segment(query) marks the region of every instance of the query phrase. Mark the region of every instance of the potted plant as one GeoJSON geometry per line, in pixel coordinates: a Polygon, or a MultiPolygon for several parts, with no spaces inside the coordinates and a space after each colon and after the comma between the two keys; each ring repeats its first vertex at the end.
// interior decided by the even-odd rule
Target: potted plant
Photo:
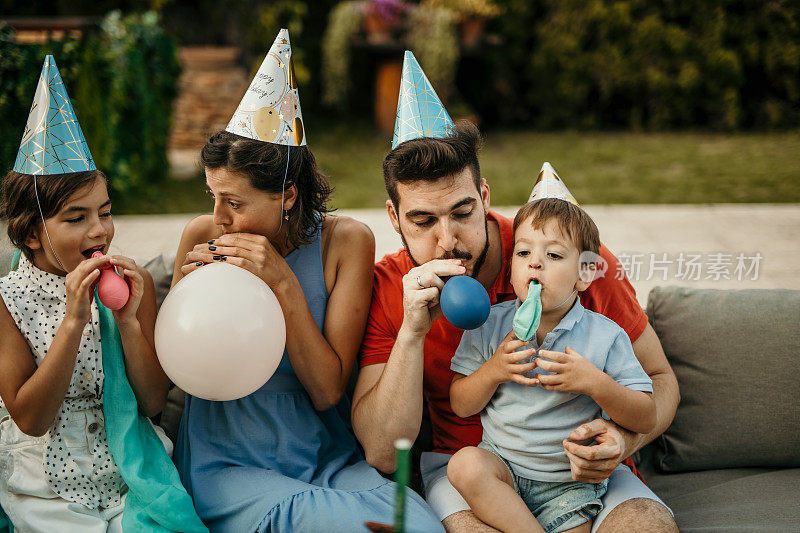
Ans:
{"type": "Polygon", "coordinates": [[[371,44],[384,44],[392,42],[395,32],[403,18],[409,9],[409,5],[401,0],[368,0],[364,5],[364,26],[367,41],[371,44]]]}

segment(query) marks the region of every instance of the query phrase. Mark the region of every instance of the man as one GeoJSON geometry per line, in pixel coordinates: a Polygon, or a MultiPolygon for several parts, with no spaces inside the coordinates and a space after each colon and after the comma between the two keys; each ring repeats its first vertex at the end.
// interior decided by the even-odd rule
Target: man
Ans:
{"type": "MultiPolygon", "coordinates": [[[[434,452],[422,454],[421,465],[426,498],[449,532],[493,530],[476,519],[446,476],[448,457],[463,446],[476,446],[482,437],[479,417],[459,419],[449,405],[450,363],[462,333],[441,317],[438,296],[447,276],[467,274],[478,280],[488,291],[492,304],[515,297],[508,278],[512,241],[511,221],[489,211],[491,189],[481,175],[476,153],[480,139],[476,128],[466,123],[454,126],[410,52],[406,53],[393,149],[384,161],[384,177],[388,195],[387,210],[395,230],[399,233],[405,247],[377,263],[370,316],[360,354],[360,369],[353,402],[353,427],[371,465],[389,473],[394,467],[393,441],[399,438],[417,439],[426,399],[429,408],[433,432],[434,452]],[[413,109],[424,109],[424,116],[414,116],[413,109]]],[[[564,445],[575,480],[597,482],[611,476],[604,511],[595,519],[594,531],[678,531],[669,511],[621,462],[665,430],[672,420],[679,398],[677,383],[657,337],[638,304],[629,281],[606,276],[595,281],[581,296],[581,304],[614,320],[630,335],[636,356],[652,380],[657,411],[657,427],[648,435],[631,434],[609,421],[597,419],[574,430],[564,445]],[[586,446],[576,443],[593,439],[597,444],[586,446]]],[[[613,271],[619,266],[615,257],[603,246],[600,253],[613,271]]]]}

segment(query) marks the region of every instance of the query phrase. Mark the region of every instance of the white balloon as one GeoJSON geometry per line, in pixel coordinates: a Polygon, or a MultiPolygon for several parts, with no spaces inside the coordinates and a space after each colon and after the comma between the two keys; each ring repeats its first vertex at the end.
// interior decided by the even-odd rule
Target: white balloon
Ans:
{"type": "Polygon", "coordinates": [[[245,269],[225,263],[212,263],[197,269],[180,280],[167,295],[158,314],[155,329],[155,343],[158,359],[169,378],[182,389],[191,395],[208,400],[223,401],[241,398],[257,390],[266,383],[278,367],[284,351],[286,336],[284,317],[278,300],[265,282],[245,269]]]}

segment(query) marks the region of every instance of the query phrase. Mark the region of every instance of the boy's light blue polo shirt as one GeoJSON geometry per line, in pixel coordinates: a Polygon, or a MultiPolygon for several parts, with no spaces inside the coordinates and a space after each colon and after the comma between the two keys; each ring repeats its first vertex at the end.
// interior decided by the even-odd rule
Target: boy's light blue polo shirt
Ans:
{"type": "MultiPolygon", "coordinates": [[[[509,382],[500,385],[494,395],[481,414],[483,429],[483,442],[507,461],[517,475],[529,479],[553,482],[572,481],[570,466],[561,442],[577,427],[602,415],[602,410],[590,396],[557,391],[549,391],[539,386],[530,386],[509,382]]],[[[541,347],[537,346],[535,336],[526,347],[563,352],[569,346],[622,385],[635,390],[652,392],[652,382],[635,357],[629,337],[615,322],[597,313],[585,309],[577,298],[574,305],[555,328],[547,334],[541,347]]],[[[464,375],[473,373],[492,356],[505,337],[512,329],[514,315],[520,304],[519,299],[503,302],[492,306],[487,321],[479,328],[464,333],[451,363],[451,370],[464,375]]],[[[530,378],[534,373],[551,374],[538,368],[528,374],[530,378]]]]}

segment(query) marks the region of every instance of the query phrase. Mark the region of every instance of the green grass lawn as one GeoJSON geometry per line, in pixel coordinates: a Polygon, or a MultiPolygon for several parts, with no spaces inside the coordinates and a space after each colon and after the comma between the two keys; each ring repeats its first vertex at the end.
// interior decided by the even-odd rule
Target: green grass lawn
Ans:
{"type": "MultiPolygon", "coordinates": [[[[543,161],[550,161],[576,198],[583,204],[715,203],[800,203],[800,133],[721,134],[701,133],[581,133],[575,132],[539,133],[524,131],[487,133],[480,157],[482,173],[491,186],[493,205],[516,205],[526,200],[543,161]]],[[[381,161],[390,148],[390,140],[362,124],[334,126],[308,131],[308,139],[320,168],[328,174],[335,189],[332,204],[338,208],[372,208],[382,206],[386,197],[381,176],[381,161]]],[[[163,187],[165,201],[146,202],[138,212],[194,212],[208,210],[210,206],[200,178],[181,182],[172,180],[163,187]]]]}

